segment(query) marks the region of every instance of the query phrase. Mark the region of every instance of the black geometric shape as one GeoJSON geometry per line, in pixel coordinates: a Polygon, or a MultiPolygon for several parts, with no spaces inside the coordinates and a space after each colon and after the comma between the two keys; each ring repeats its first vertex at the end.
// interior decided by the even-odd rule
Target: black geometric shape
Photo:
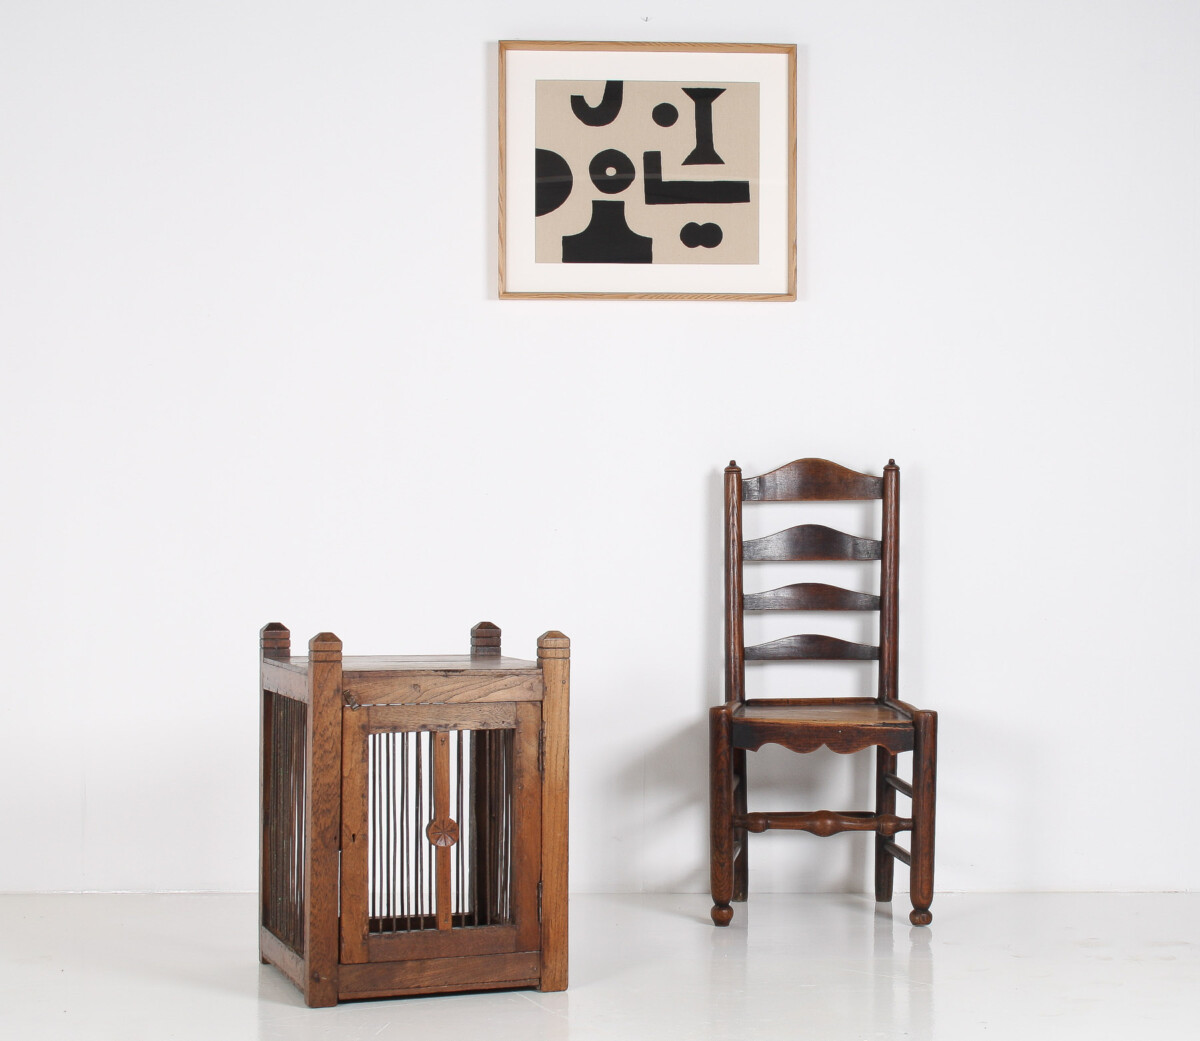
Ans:
{"type": "Polygon", "coordinates": [[[721,204],[746,203],[750,201],[749,181],[662,181],[661,151],[648,151],[643,153],[644,189],[646,205],[655,205],[706,203],[721,204]]]}
{"type": "Polygon", "coordinates": [[[570,194],[573,186],[573,178],[569,165],[565,159],[557,153],[547,149],[537,149],[535,160],[535,210],[537,217],[549,213],[560,207],[570,194]]]}
{"type": "Polygon", "coordinates": [[[674,125],[678,118],[678,109],[672,104],[664,102],[658,105],[653,109],[652,116],[655,123],[661,127],[665,128],[674,125]]]}
{"type": "Polygon", "coordinates": [[[680,238],[684,245],[690,248],[703,247],[713,249],[720,244],[723,238],[723,231],[717,223],[707,223],[702,225],[694,222],[689,222],[683,226],[680,232],[680,238]]]}
{"type": "Polygon", "coordinates": [[[582,95],[571,95],[571,109],[578,119],[586,125],[593,127],[606,126],[614,121],[621,109],[623,98],[623,81],[607,81],[602,99],[596,107],[590,106],[582,95]]]}
{"type": "Polygon", "coordinates": [[[606,194],[617,194],[625,190],[634,181],[635,169],[633,162],[623,153],[615,149],[608,149],[598,153],[590,163],[589,172],[592,181],[596,188],[606,194]]]}
{"type": "Polygon", "coordinates": [[[593,200],[591,221],[586,229],[579,234],[563,237],[562,263],[652,263],[652,239],[635,233],[628,227],[624,212],[624,200],[593,200]]]}
{"type": "Polygon", "coordinates": [[[696,146],[681,165],[723,165],[724,161],[715,151],[713,144],[712,105],[714,100],[724,93],[726,88],[684,88],[684,93],[692,99],[695,105],[696,146]]]}

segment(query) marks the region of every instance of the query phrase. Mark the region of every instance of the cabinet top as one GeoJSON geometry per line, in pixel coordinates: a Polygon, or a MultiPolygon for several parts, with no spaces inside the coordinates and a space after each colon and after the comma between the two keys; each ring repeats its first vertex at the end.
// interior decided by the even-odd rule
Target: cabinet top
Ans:
{"type": "MultiPolygon", "coordinates": [[[[342,658],[342,674],[364,672],[453,672],[468,671],[491,672],[538,671],[538,661],[499,656],[443,655],[371,655],[367,656],[346,656],[342,658]]],[[[267,659],[271,664],[301,672],[306,671],[309,664],[309,656],[291,656],[293,657],[267,659]]]]}

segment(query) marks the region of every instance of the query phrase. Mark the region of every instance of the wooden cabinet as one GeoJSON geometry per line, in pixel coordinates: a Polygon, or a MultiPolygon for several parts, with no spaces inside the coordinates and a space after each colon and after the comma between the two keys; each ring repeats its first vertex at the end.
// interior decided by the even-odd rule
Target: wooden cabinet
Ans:
{"type": "Polygon", "coordinates": [[[279,967],[304,993],[309,1006],[334,1005],[338,1000],[522,987],[561,991],[567,986],[567,863],[569,639],[553,631],[540,637],[536,662],[501,656],[499,628],[483,622],[472,630],[471,654],[456,656],[342,657],[340,640],[328,632],[312,638],[307,657],[291,657],[289,631],[275,623],[261,631],[262,763],[261,958],[279,967]]]}

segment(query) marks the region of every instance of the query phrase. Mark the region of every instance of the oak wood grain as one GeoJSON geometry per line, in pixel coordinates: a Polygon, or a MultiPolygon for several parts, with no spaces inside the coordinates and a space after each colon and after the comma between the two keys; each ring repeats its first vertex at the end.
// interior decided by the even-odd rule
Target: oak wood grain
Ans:
{"type": "Polygon", "coordinates": [[[517,725],[517,702],[474,702],[463,704],[369,705],[362,709],[369,731],[373,733],[400,731],[430,731],[510,729],[517,725]]]}
{"type": "Polygon", "coordinates": [[[345,965],[368,961],[369,915],[369,844],[368,799],[369,758],[368,747],[368,716],[366,712],[343,709],[341,774],[342,786],[341,819],[341,841],[340,926],[341,960],[345,965]]]}
{"type": "Polygon", "coordinates": [[[338,996],[345,999],[401,995],[436,990],[467,990],[482,989],[485,985],[502,986],[527,986],[537,979],[539,972],[539,956],[536,951],[509,954],[486,955],[391,962],[369,963],[343,967],[338,996]]]}
{"type": "Polygon", "coordinates": [[[309,641],[309,720],[307,743],[309,765],[305,803],[306,846],[305,853],[306,920],[305,925],[305,1001],[311,1007],[329,1006],[337,1003],[339,955],[339,839],[341,812],[341,748],[342,744],[341,641],[333,633],[324,632],[309,641]]]}
{"type": "MultiPolygon", "coordinates": [[[[567,880],[569,680],[569,639],[553,631],[540,638],[536,662],[499,656],[497,630],[484,622],[473,630],[475,654],[342,658],[340,639],[327,632],[312,638],[307,656],[291,657],[287,631],[274,623],[260,634],[260,679],[269,673],[275,686],[302,693],[308,706],[304,743],[303,840],[303,958],[264,928],[259,956],[280,965],[314,1007],[349,997],[377,997],[523,986],[560,990],[567,984],[567,880]],[[369,789],[372,768],[368,742],[371,734],[430,731],[432,821],[424,824],[435,872],[433,913],[406,934],[391,920],[370,918],[369,789]],[[490,748],[492,769],[471,773],[471,786],[506,782],[501,732],[511,730],[512,879],[508,897],[493,893],[503,925],[479,925],[475,911],[457,910],[451,903],[453,837],[460,824],[451,820],[450,732],[469,730],[482,748],[490,748]],[[377,705],[369,699],[382,691],[393,701],[377,705]],[[479,640],[490,652],[479,655],[479,640]]],[[[279,694],[264,693],[263,750],[269,747],[267,700],[279,694]]],[[[495,794],[482,802],[489,814],[498,803],[495,794]]],[[[271,881],[263,870],[264,900],[271,881]]],[[[493,838],[507,844],[502,829],[493,838]]]]}
{"type": "Polygon", "coordinates": [[[570,641],[562,632],[548,631],[538,639],[538,657],[542,672],[545,692],[542,708],[543,743],[542,762],[542,855],[541,942],[542,956],[540,989],[544,991],[566,990],[568,983],[568,939],[569,727],[570,641]]]}
{"type": "Polygon", "coordinates": [[[517,929],[516,925],[473,926],[448,932],[435,930],[371,934],[367,942],[368,954],[367,962],[382,962],[470,956],[516,952],[523,949],[517,942],[517,929]]]}

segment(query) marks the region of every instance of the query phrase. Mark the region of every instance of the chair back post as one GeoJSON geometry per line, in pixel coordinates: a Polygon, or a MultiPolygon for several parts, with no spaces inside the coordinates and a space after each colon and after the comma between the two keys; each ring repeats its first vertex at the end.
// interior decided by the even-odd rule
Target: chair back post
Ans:
{"type": "Polygon", "coordinates": [[[894,459],[890,459],[883,473],[882,520],[882,548],[880,586],[880,660],[878,676],[878,698],[882,701],[895,701],[898,695],[898,576],[899,500],[899,469],[894,459]]]}
{"type": "Polygon", "coordinates": [[[726,653],[725,698],[726,703],[744,701],[745,687],[743,596],[742,471],[732,459],[724,474],[725,522],[725,646],[726,653]]]}

